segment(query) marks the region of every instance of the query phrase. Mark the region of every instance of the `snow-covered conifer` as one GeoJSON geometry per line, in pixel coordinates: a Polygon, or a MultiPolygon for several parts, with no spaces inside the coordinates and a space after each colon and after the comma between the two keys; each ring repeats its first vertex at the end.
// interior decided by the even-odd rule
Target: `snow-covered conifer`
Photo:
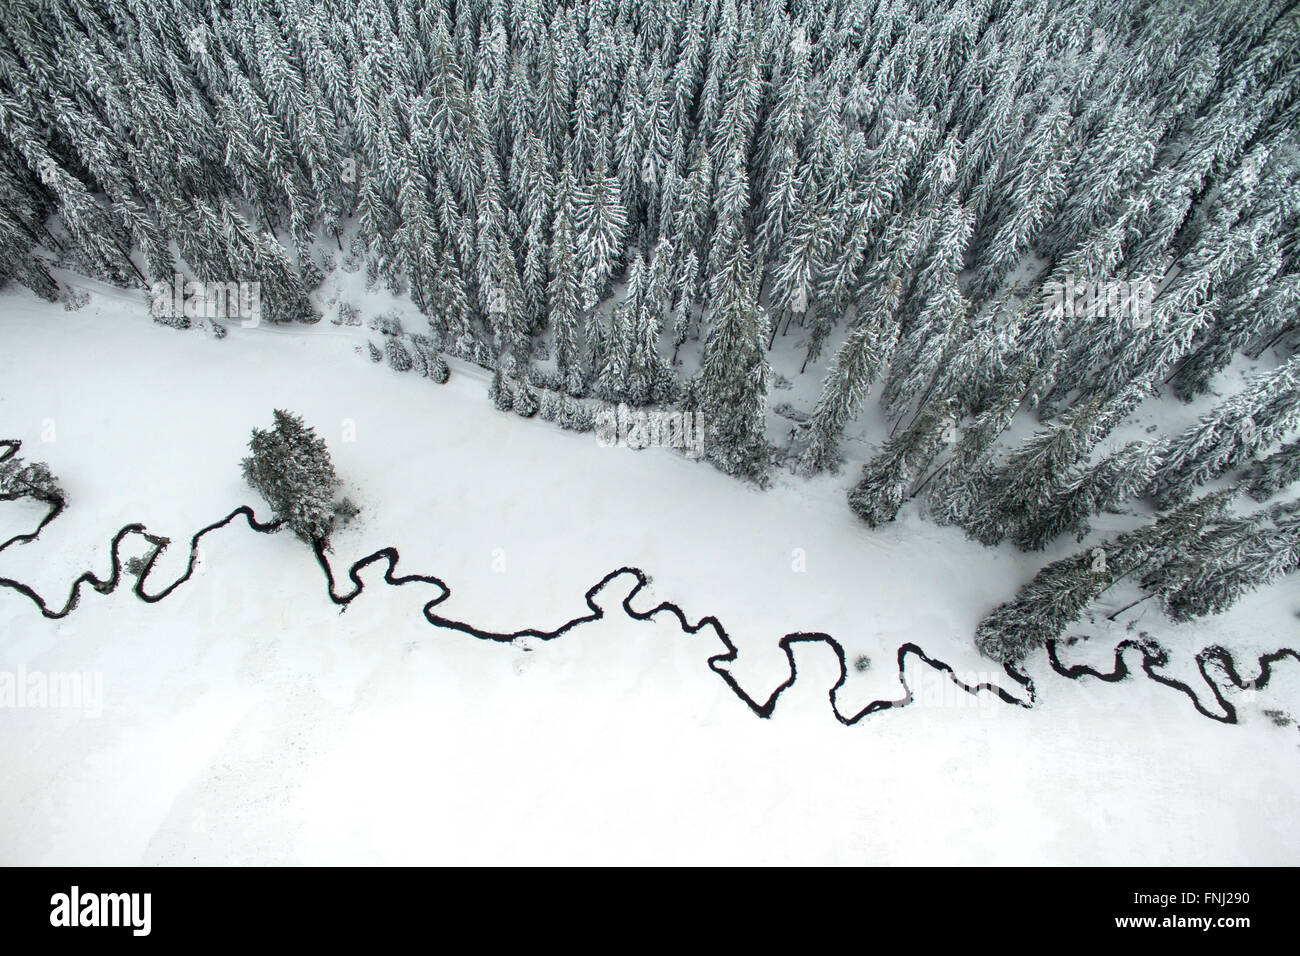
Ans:
{"type": "Polygon", "coordinates": [[[300,417],[278,408],[274,413],[274,426],[269,429],[254,428],[249,443],[251,453],[241,464],[244,479],[266,499],[275,513],[296,535],[311,543],[325,543],[332,526],[333,498],[340,484],[324,441],[300,417]]]}

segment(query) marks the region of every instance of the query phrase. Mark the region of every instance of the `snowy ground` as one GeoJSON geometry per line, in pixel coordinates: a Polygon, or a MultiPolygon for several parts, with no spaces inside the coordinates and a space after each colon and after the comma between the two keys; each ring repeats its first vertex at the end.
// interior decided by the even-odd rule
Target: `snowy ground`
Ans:
{"type": "MultiPolygon", "coordinates": [[[[914,660],[907,671],[919,703],[842,727],[826,699],[839,665],[825,644],[797,649],[798,678],[767,721],[756,717],[705,664],[725,648],[708,630],[689,637],[666,616],[642,624],[618,608],[633,580],[619,578],[598,598],[608,617],[549,644],[497,645],[428,626],[419,613],[432,587],[384,588],[379,567],[366,571],[367,591],[340,615],[309,550],[288,535],[257,536],[240,521],[205,538],[199,575],[159,605],[147,606],[124,589],[106,597],[89,592],[68,620],[46,622],[23,597],[0,590],[0,672],[89,672],[102,678],[103,709],[0,708],[0,863],[678,862],[1299,864],[1300,734],[1263,713],[1300,704],[1300,668],[1283,663],[1266,691],[1237,696],[1242,724],[1226,727],[1197,715],[1186,697],[1139,677],[1116,685],[1065,680],[1034,658],[1038,700],[1032,710],[962,693],[914,660]]],[[[582,593],[614,567],[636,565],[654,578],[635,606],[672,600],[693,619],[715,614],[740,649],[732,672],[752,697],[765,699],[789,674],[776,639],[790,631],[827,631],[870,667],[852,672],[838,699],[842,713],[902,693],[893,659],[909,640],[965,675],[1024,693],[972,649],[974,624],[1052,556],[983,548],[907,513],[893,527],[868,531],[843,504],[852,471],[808,482],[785,477],[761,492],[667,451],[600,448],[592,437],[495,411],[485,399],[486,372],[454,362],[447,386],[390,371],[354,354],[366,331],[334,327],[232,329],[226,341],[154,326],[139,296],[103,290],[73,314],[13,289],[0,294],[0,437],[23,439],[23,456],[48,461],[70,496],[70,509],[35,542],[0,553],[0,576],[19,578],[60,604],[77,572],[108,569],[108,539],[130,521],[176,540],[151,579],[154,590],[184,567],[184,542],[197,529],[254,500],[237,471],[250,428],[287,406],[319,430],[363,515],[334,541],[336,569],[386,544],[401,550],[400,571],[438,574],[453,590],[439,613],[499,631],[555,626],[586,611],[582,593]]],[[[1252,596],[1226,616],[1172,631],[1153,610],[1139,624],[1177,652],[1169,672],[1194,683],[1193,653],[1216,642],[1245,657],[1295,641],[1297,598],[1294,579],[1252,596]]],[[[0,538],[33,527],[41,512],[23,504],[0,506],[0,538]]],[[[1062,650],[1067,661],[1108,662],[1116,637],[1062,650]]]]}

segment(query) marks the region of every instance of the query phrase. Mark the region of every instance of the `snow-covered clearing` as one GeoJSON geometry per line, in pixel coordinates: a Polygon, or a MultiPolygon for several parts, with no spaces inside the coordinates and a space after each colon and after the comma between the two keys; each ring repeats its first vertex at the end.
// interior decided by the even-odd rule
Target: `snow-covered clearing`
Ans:
{"type": "MultiPolygon", "coordinates": [[[[726,649],[709,630],[687,636],[668,615],[638,623],[618,608],[634,579],[618,577],[596,600],[608,615],[549,643],[496,644],[428,625],[419,610],[437,594],[431,586],[384,587],[381,564],[363,572],[367,590],[341,615],[308,548],[287,534],[261,536],[239,521],[204,538],[199,573],[162,603],[146,606],[125,588],[105,597],[88,590],[70,618],[49,622],[22,596],[0,590],[0,672],[101,674],[102,710],[0,707],[0,860],[7,863],[682,862],[1296,864],[1300,859],[1293,809],[1300,797],[1300,735],[1263,714],[1300,702],[1300,668],[1283,663],[1264,692],[1236,696],[1241,724],[1226,727],[1197,715],[1186,697],[1139,676],[1114,685],[1053,675],[1041,653],[1029,663],[1039,696],[1032,710],[966,694],[913,658],[906,667],[918,703],[841,726],[826,698],[840,671],[829,645],[797,646],[798,676],[768,720],[759,719],[705,663],[726,649]]],[[[789,675],[777,639],[790,632],[829,632],[856,662],[837,700],[842,714],[902,693],[893,659],[911,641],[964,676],[1024,693],[972,647],[974,625],[1050,557],[982,547],[906,512],[893,527],[869,531],[843,505],[850,472],[809,482],[783,477],[761,492],[669,451],[600,448],[593,437],[494,410],[484,397],[488,374],[455,361],[445,387],[358,358],[359,328],[233,329],[225,341],[158,328],[137,301],[101,296],[71,315],[12,289],[0,295],[0,437],[22,439],[24,457],[48,461],[69,494],[70,509],[35,542],[0,553],[0,576],[21,579],[59,605],[81,570],[107,571],[112,534],[132,521],[174,541],[151,576],[151,591],[183,571],[189,535],[245,502],[270,515],[242,483],[238,467],[251,426],[268,424],[272,407],[290,407],[318,430],[363,515],[334,539],[335,571],[385,545],[400,550],[399,572],[438,575],[453,591],[437,612],[487,630],[550,629],[586,612],[582,594],[612,569],[633,565],[654,578],[634,606],[673,601],[693,620],[714,614],[740,650],[731,672],[752,697],[765,700],[789,675]]],[[[1177,653],[1168,672],[1195,685],[1194,652],[1220,642],[1250,665],[1254,655],[1295,641],[1296,582],[1285,580],[1205,623],[1171,630],[1152,610],[1140,624],[1177,653]]],[[[41,511],[24,503],[0,505],[0,536],[31,528],[41,511]]],[[[1114,644],[1062,647],[1062,658],[1108,667],[1114,644]]]]}

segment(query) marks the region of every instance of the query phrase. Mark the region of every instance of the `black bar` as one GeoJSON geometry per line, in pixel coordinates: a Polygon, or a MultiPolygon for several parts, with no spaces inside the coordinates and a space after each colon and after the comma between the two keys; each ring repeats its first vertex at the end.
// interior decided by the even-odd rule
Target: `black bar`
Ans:
{"type": "Polygon", "coordinates": [[[790,934],[816,946],[822,939],[873,948],[899,936],[918,951],[981,940],[1000,949],[1065,940],[1106,940],[1181,945],[1200,936],[1220,947],[1252,942],[1255,934],[1284,939],[1294,928],[1293,872],[1288,869],[1035,869],[1023,868],[717,871],[663,870],[635,872],[378,869],[297,869],[13,868],[1,871],[0,925],[7,943],[145,946],[197,941],[210,945],[273,942],[338,946],[348,939],[397,944],[411,936],[458,950],[462,938],[493,950],[503,945],[567,945],[580,938],[605,938],[604,949],[634,944],[640,950],[660,935],[676,949],[706,945],[714,935],[731,949],[753,934],[756,946],[790,934]],[[51,925],[66,918],[74,885],[84,914],[120,915],[118,926],[51,925]],[[129,909],[121,896],[99,903],[108,894],[149,894],[147,935],[143,933],[143,895],[129,909]]]}

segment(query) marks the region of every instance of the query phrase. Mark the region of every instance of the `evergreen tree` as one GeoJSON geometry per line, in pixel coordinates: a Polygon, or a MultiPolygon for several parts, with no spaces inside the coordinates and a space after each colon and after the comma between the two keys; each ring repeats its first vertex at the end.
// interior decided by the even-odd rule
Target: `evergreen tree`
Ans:
{"type": "Polygon", "coordinates": [[[610,177],[596,179],[583,188],[576,190],[574,198],[574,228],[577,236],[578,266],[583,278],[583,308],[592,308],[604,295],[607,284],[618,267],[627,228],[627,215],[620,198],[620,189],[617,179],[610,177]]]}
{"type": "Polygon", "coordinates": [[[767,318],[755,301],[752,280],[742,283],[713,317],[711,329],[705,342],[701,368],[696,386],[694,410],[704,416],[705,455],[725,472],[761,481],[765,480],[768,468],[769,446],[766,437],[765,406],[770,377],[770,369],[765,354],[767,318]]]}
{"type": "Polygon", "coordinates": [[[801,462],[806,473],[814,474],[833,464],[843,430],[870,388],[875,375],[888,359],[897,329],[884,329],[867,322],[851,332],[840,350],[823,386],[822,392],[808,427],[810,439],[801,462]]]}
{"type": "Polygon", "coordinates": [[[274,411],[274,426],[270,429],[254,428],[249,443],[251,454],[240,463],[245,481],[265,498],[278,518],[298,536],[309,543],[325,544],[332,526],[333,498],[340,484],[324,441],[299,417],[287,411],[278,409],[274,411]]]}
{"type": "Polygon", "coordinates": [[[1235,467],[1259,449],[1267,448],[1283,435],[1295,428],[1300,407],[1300,359],[1299,355],[1273,371],[1257,375],[1247,387],[1223,402],[1172,441],[1150,486],[1150,494],[1158,502],[1166,503],[1180,500],[1195,488],[1235,467]]]}
{"type": "Polygon", "coordinates": [[[1016,664],[1047,641],[1057,639],[1070,624],[1079,619],[1096,598],[1116,582],[1162,564],[1184,551],[1205,529],[1223,516],[1232,498],[1230,493],[1217,493],[1187,503],[1152,522],[1094,548],[1087,549],[1047,565],[1008,602],[1001,605],[983,619],[976,630],[976,644],[984,655],[1005,663],[1016,664]]]}
{"type": "Polygon", "coordinates": [[[911,487],[930,465],[954,428],[950,403],[942,403],[922,410],[910,427],[900,435],[888,441],[878,456],[864,468],[861,477],[849,494],[849,502],[851,509],[871,527],[894,520],[911,487]]]}
{"type": "Polygon", "coordinates": [[[385,340],[385,352],[388,365],[396,371],[403,372],[411,370],[413,366],[413,360],[410,353],[398,338],[391,337],[385,340]]]}
{"type": "Polygon", "coordinates": [[[1160,596],[1168,614],[1174,621],[1185,621],[1227,610],[1245,593],[1300,568],[1300,521],[1293,503],[1239,519],[1223,522],[1187,546],[1180,554],[1148,576],[1142,585],[1160,596]]]}
{"type": "Polygon", "coordinates": [[[494,372],[489,387],[488,396],[497,410],[502,411],[512,410],[514,403],[514,395],[500,368],[496,368],[494,372]]]}
{"type": "Polygon", "coordinates": [[[1300,438],[1287,444],[1270,456],[1254,465],[1243,479],[1243,483],[1249,496],[1257,501],[1265,501],[1283,488],[1300,479],[1300,438]]]}

